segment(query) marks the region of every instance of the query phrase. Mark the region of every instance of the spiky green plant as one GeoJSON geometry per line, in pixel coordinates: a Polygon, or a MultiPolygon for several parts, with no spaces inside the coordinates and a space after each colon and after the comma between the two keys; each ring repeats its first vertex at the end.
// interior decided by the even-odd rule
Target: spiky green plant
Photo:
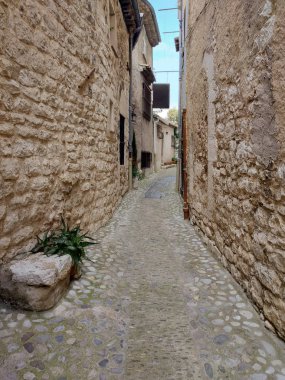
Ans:
{"type": "Polygon", "coordinates": [[[46,256],[57,255],[61,256],[67,254],[71,256],[74,266],[78,268],[82,261],[86,256],[85,248],[92,245],[97,244],[92,238],[87,235],[87,233],[82,233],[79,226],[73,227],[71,229],[62,217],[61,222],[61,228],[57,231],[51,231],[45,232],[42,238],[37,235],[37,242],[31,251],[33,253],[43,252],[46,256]]]}

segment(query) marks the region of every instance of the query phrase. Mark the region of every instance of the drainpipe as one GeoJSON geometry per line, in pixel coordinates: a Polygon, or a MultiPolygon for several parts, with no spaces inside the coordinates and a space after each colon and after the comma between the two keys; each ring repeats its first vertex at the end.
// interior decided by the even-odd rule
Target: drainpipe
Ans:
{"type": "Polygon", "coordinates": [[[156,115],[153,115],[153,143],[154,161],[154,171],[157,172],[158,172],[157,163],[157,120],[156,115]]]}
{"type": "Polygon", "coordinates": [[[182,171],[184,188],[183,195],[183,202],[184,200],[183,207],[184,219],[189,221],[190,216],[188,198],[188,174],[187,170],[188,166],[187,157],[188,144],[187,135],[187,116],[186,109],[183,109],[182,118],[182,122],[183,142],[182,140],[183,148],[183,152],[182,171]]]}
{"type": "Polygon", "coordinates": [[[179,107],[178,118],[178,125],[179,141],[177,166],[178,170],[177,169],[176,180],[177,190],[180,194],[181,189],[183,185],[183,173],[182,152],[182,141],[183,137],[182,124],[182,111],[183,113],[182,104],[182,74],[183,76],[182,69],[182,40],[183,36],[182,29],[183,16],[182,7],[182,2],[178,0],[178,4],[179,34],[179,102],[178,109],[179,107]]]}
{"type": "Polygon", "coordinates": [[[179,16],[179,29],[180,33],[179,42],[179,136],[180,134],[179,143],[179,153],[178,162],[179,168],[177,181],[178,191],[183,187],[183,207],[184,219],[188,220],[190,216],[188,200],[188,171],[187,173],[188,165],[187,159],[188,157],[188,151],[187,128],[187,115],[184,102],[185,104],[184,89],[184,85],[183,80],[185,80],[183,61],[184,57],[181,55],[185,48],[185,44],[183,32],[183,23],[184,19],[183,4],[183,0],[178,0],[179,16]]]}
{"type": "Polygon", "coordinates": [[[133,139],[133,134],[132,113],[132,87],[133,79],[132,64],[132,60],[133,40],[133,34],[129,34],[129,69],[130,77],[129,98],[129,143],[128,141],[129,147],[129,189],[130,191],[133,187],[132,174],[132,159],[133,151],[132,147],[133,139]]]}
{"type": "Polygon", "coordinates": [[[136,28],[130,31],[129,36],[129,71],[130,75],[129,96],[129,137],[128,141],[129,155],[129,190],[133,189],[132,176],[132,170],[133,150],[132,148],[133,138],[132,111],[132,95],[133,73],[132,68],[133,70],[132,57],[132,52],[137,41],[141,30],[141,22],[140,13],[137,0],[131,0],[131,5],[135,12],[135,20],[136,28]]]}
{"type": "Polygon", "coordinates": [[[141,26],[140,26],[132,33],[130,33],[129,38],[129,71],[130,75],[129,94],[129,139],[128,143],[129,153],[129,189],[130,191],[133,187],[132,174],[133,152],[133,146],[132,148],[133,140],[133,134],[134,130],[132,122],[132,108],[133,88],[132,90],[133,82],[133,67],[132,52],[136,43],[138,40],[141,30],[141,26]]]}

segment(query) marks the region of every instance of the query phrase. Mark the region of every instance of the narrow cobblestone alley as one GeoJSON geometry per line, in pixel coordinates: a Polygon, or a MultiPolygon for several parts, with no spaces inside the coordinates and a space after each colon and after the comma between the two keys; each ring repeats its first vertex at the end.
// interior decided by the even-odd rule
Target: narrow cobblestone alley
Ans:
{"type": "Polygon", "coordinates": [[[82,279],[73,283],[68,293],[58,306],[48,312],[36,313],[13,310],[5,305],[0,305],[0,379],[7,380],[23,379],[27,380],[40,379],[45,380],[94,379],[103,380],[116,379],[137,380],[224,379],[285,380],[285,345],[271,333],[265,329],[261,320],[241,289],[222,266],[208,251],[189,223],[184,221],[180,199],[175,190],[175,170],[167,169],[142,182],[138,190],[129,193],[109,224],[98,231],[95,236],[100,244],[89,250],[89,259],[85,263],[82,279]]]}

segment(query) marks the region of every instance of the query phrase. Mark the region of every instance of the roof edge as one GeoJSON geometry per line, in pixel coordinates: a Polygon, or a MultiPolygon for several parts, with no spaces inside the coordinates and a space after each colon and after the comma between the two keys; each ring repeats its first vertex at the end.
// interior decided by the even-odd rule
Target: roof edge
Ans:
{"type": "Polygon", "coordinates": [[[167,126],[174,128],[178,127],[177,126],[177,125],[166,118],[164,118],[156,113],[154,113],[154,118],[157,118],[158,121],[166,125],[167,126]]]}
{"type": "Polygon", "coordinates": [[[141,21],[139,8],[137,0],[119,0],[122,10],[124,19],[129,32],[130,33],[134,34],[139,27],[140,29],[141,23],[141,21]]]}
{"type": "Polygon", "coordinates": [[[155,11],[153,7],[148,0],[141,0],[150,10],[152,17],[156,32],[156,42],[153,46],[153,47],[157,45],[161,42],[161,37],[158,24],[156,15],[155,11]]]}

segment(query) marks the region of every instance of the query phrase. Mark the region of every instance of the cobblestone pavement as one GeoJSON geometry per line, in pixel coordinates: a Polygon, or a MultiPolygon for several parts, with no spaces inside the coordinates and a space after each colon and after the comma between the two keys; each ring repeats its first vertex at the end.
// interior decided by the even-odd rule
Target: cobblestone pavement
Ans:
{"type": "Polygon", "coordinates": [[[24,379],[61,380],[77,379],[92,380],[126,379],[171,380],[190,379],[285,380],[285,344],[264,328],[261,320],[241,289],[205,247],[189,223],[183,220],[180,199],[174,190],[176,173],[171,168],[143,181],[137,191],[132,191],[124,198],[121,206],[107,226],[99,230],[95,235],[100,243],[89,251],[89,260],[85,262],[82,279],[74,282],[66,296],[54,309],[43,313],[24,312],[11,309],[5,305],[0,305],[0,380],[24,379]]]}

